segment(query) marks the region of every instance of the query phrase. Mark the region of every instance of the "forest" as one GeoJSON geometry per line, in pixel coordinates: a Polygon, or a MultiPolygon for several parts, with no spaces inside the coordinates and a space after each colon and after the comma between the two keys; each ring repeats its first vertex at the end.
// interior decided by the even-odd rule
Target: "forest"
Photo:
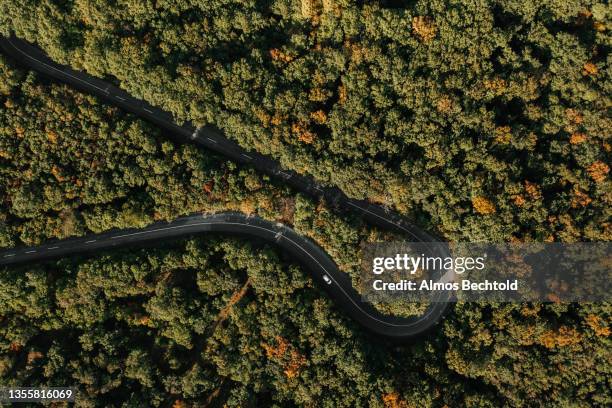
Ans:
{"type": "Polygon", "coordinates": [[[320,181],[342,188],[346,194],[393,207],[450,239],[505,241],[513,239],[544,241],[610,240],[610,72],[608,63],[610,6],[605,2],[586,0],[549,0],[531,4],[519,0],[417,1],[404,4],[398,1],[306,0],[239,1],[233,0],[118,0],[107,2],[92,0],[5,0],[0,5],[0,30],[37,43],[55,60],[117,82],[131,94],[174,113],[177,119],[216,126],[243,146],[277,158],[284,167],[315,176],[320,181]]]}
{"type": "MultiPolygon", "coordinates": [[[[449,241],[610,241],[610,70],[608,64],[610,6],[605,3],[551,0],[530,4],[512,0],[428,1],[273,0],[269,1],[195,0],[65,0],[7,0],[0,3],[0,31],[34,41],[56,60],[115,82],[128,91],[174,113],[177,119],[214,125],[242,145],[277,158],[285,166],[343,189],[347,194],[392,207],[449,241]]],[[[612,365],[610,330],[612,311],[610,304],[458,304],[434,331],[410,344],[393,345],[372,337],[339,312],[303,269],[271,246],[224,236],[202,236],[141,248],[0,269],[0,385],[77,385],[79,406],[189,406],[432,407],[610,406],[612,365]]],[[[95,98],[44,80],[0,55],[0,247],[12,247],[116,228],[135,227],[189,213],[235,210],[286,223],[321,245],[343,270],[356,277],[361,243],[401,239],[296,193],[264,175],[193,146],[173,144],[160,130],[95,98]]]]}

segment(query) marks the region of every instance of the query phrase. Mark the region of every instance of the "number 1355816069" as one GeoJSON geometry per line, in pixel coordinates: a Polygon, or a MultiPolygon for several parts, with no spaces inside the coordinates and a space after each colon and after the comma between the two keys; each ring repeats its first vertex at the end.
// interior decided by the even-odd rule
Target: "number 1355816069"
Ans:
{"type": "Polygon", "coordinates": [[[0,402],[55,402],[63,401],[66,402],[74,402],[76,394],[76,390],[75,387],[2,387],[0,390],[0,402]]]}

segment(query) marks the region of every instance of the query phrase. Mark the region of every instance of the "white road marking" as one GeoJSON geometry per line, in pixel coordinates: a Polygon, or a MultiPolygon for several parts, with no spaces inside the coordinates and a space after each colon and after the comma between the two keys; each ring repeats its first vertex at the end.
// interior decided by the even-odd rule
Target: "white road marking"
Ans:
{"type": "Polygon", "coordinates": [[[209,137],[207,137],[207,141],[208,140],[214,143],[219,143],[213,139],[209,137]]]}
{"type": "MultiPolygon", "coordinates": [[[[305,248],[287,236],[283,235],[286,241],[292,244],[309,257],[328,275],[331,280],[345,296],[360,311],[371,319],[387,326],[398,327],[408,327],[416,325],[425,318],[428,318],[430,314],[434,312],[434,308],[429,308],[427,314],[420,316],[419,320],[417,320],[408,324],[396,324],[383,321],[371,315],[358,304],[355,301],[333,277],[325,267],[305,248]]],[[[153,230],[137,232],[129,234],[119,235],[111,237],[111,239],[115,239],[132,236],[150,234],[155,232],[207,225],[221,224],[228,225],[235,225],[249,228],[262,230],[275,235],[279,234],[278,232],[270,229],[254,225],[242,223],[220,221],[214,222],[208,222],[194,223],[185,225],[153,229],[153,230]]],[[[7,257],[14,256],[15,254],[4,255],[5,259],[7,257]]]]}
{"type": "Polygon", "coordinates": [[[115,98],[120,99],[118,100],[124,101],[127,99],[120,96],[116,95],[115,94],[115,98]]]}
{"type": "MultiPolygon", "coordinates": [[[[29,59],[36,61],[42,65],[61,74],[71,77],[75,80],[98,89],[105,93],[107,91],[93,84],[45,63],[27,54],[17,47],[13,45],[17,51],[29,59]]],[[[427,315],[421,315],[422,318],[408,325],[398,325],[382,321],[370,315],[357,304],[344,290],[341,285],[338,285],[339,289],[343,292],[356,307],[372,319],[389,326],[404,327],[408,327],[419,323],[423,318],[427,318],[433,312],[432,307],[427,315]]],[[[387,219],[360,207],[348,201],[348,203],[354,207],[371,214],[395,225],[407,232],[414,237],[418,239],[418,237],[406,228],[387,219]]],[[[324,270],[326,269],[308,252],[298,244],[289,238],[285,238],[304,251],[309,256],[324,270]]],[[[247,226],[262,229],[270,232],[274,232],[261,227],[246,224],[247,226]]],[[[4,255],[4,258],[15,256],[15,254],[4,255]]],[[[230,224],[245,225],[245,224],[235,223],[223,223],[226,224],[230,224]]],[[[125,236],[138,235],[139,233],[125,235],[125,236]]],[[[117,236],[110,239],[120,238],[122,236],[117,236]]],[[[209,138],[208,139],[212,142],[217,143],[217,142],[209,138]]],[[[176,229],[180,227],[172,227],[176,229]]],[[[165,228],[169,230],[173,228],[165,228]]],[[[209,223],[201,223],[204,224],[211,224],[209,223]]],[[[8,41],[12,44],[11,40],[8,41]]]]}
{"type": "Polygon", "coordinates": [[[143,108],[145,111],[152,114],[153,112],[153,111],[147,108],[143,108]]]}
{"type": "MultiPolygon", "coordinates": [[[[349,205],[350,205],[363,211],[382,219],[398,227],[409,234],[418,240],[420,239],[413,233],[409,230],[398,223],[396,223],[392,221],[361,207],[354,204],[350,201],[347,201],[349,205]]],[[[449,270],[440,278],[439,282],[447,282],[451,280],[448,277],[449,274],[455,275],[449,270]]]]}
{"type": "Polygon", "coordinates": [[[51,250],[59,249],[59,247],[57,246],[53,247],[50,247],[46,249],[51,250]]]}
{"type": "Polygon", "coordinates": [[[254,159],[250,156],[246,154],[242,154],[240,155],[250,160],[254,159]]]}
{"type": "MultiPolygon", "coordinates": [[[[419,323],[418,320],[412,323],[401,325],[385,322],[369,314],[366,310],[362,309],[344,289],[341,285],[339,285],[323,265],[311,254],[302,246],[287,236],[283,236],[286,240],[290,242],[311,258],[330,278],[350,301],[354,304],[354,306],[367,316],[372,319],[384,325],[396,327],[407,327],[415,325],[419,323]]],[[[266,231],[270,233],[276,232],[266,228],[248,224],[220,221],[221,224],[245,226],[266,231]]],[[[124,235],[127,236],[139,235],[145,233],[156,232],[171,229],[182,228],[188,226],[162,228],[146,232],[142,232],[124,235]]],[[[190,226],[206,225],[215,224],[214,222],[206,222],[202,223],[192,224],[190,226]]],[[[429,315],[422,315],[422,317],[426,317],[429,315]]],[[[118,238],[122,236],[112,237],[114,238],[118,238]]]]}
{"type": "Polygon", "coordinates": [[[88,244],[96,242],[98,240],[88,240],[90,241],[86,241],[85,244],[88,244]]]}
{"type": "Polygon", "coordinates": [[[414,238],[418,239],[418,237],[413,233],[409,230],[401,225],[381,216],[370,211],[357,205],[352,203],[351,201],[347,201],[348,204],[362,211],[366,212],[379,218],[386,221],[387,222],[398,227],[409,234],[414,238]]]}
{"type": "MultiPolygon", "coordinates": [[[[89,86],[91,86],[105,93],[107,93],[105,89],[99,87],[91,83],[61,70],[53,66],[49,65],[44,62],[37,59],[27,54],[17,47],[13,45],[16,50],[23,55],[32,60],[36,61],[44,66],[62,74],[67,75],[89,86]]],[[[10,38],[8,43],[12,43],[10,38]]]]}
{"type": "Polygon", "coordinates": [[[32,251],[27,251],[24,253],[28,254],[35,253],[38,251],[34,250],[30,250],[32,251]]]}
{"type": "Polygon", "coordinates": [[[177,226],[161,228],[156,229],[152,230],[136,232],[135,233],[119,235],[111,237],[111,239],[116,239],[134,236],[139,235],[151,234],[151,233],[169,230],[178,229],[184,228],[192,226],[207,225],[212,224],[214,224],[210,222],[206,222],[204,223],[200,223],[192,224],[177,226]]]}

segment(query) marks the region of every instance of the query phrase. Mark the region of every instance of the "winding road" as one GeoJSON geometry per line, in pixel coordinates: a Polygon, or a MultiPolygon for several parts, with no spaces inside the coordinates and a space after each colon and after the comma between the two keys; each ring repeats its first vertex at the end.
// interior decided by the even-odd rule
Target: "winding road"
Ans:
{"type": "MultiPolygon", "coordinates": [[[[149,241],[166,239],[206,232],[228,233],[259,238],[272,242],[296,257],[328,293],[332,300],[357,322],[371,332],[390,339],[405,340],[423,334],[440,320],[448,308],[449,302],[448,295],[442,294],[419,317],[403,318],[384,315],[365,302],[352,286],[350,278],[338,269],[334,262],[319,246],[282,224],[274,224],[257,217],[234,213],[222,213],[213,215],[197,215],[180,218],[170,223],[156,223],[139,230],[130,229],[53,242],[38,247],[14,249],[0,252],[0,265],[34,262],[75,254],[133,245],[149,241]]],[[[283,169],[277,162],[256,152],[249,152],[211,127],[197,128],[189,123],[181,125],[174,123],[172,115],[132,96],[111,84],[52,61],[39,49],[22,40],[15,38],[0,38],[0,49],[27,67],[53,79],[61,81],[81,90],[95,95],[168,131],[177,143],[193,143],[221,154],[234,161],[250,165],[262,172],[281,179],[296,190],[317,198],[324,198],[338,211],[354,211],[371,224],[402,233],[415,242],[437,242],[434,237],[412,225],[398,214],[361,200],[349,199],[339,188],[323,186],[312,178],[283,169]]],[[[444,251],[442,246],[436,246],[435,251],[444,251]]]]}
{"type": "Polygon", "coordinates": [[[148,242],[164,240],[210,232],[247,236],[272,242],[292,256],[308,270],[315,281],[324,288],[334,302],[355,321],[372,332],[390,339],[404,340],[422,333],[433,326],[442,316],[446,308],[446,303],[433,303],[424,314],[413,318],[403,318],[383,315],[369,304],[362,301],[361,296],[353,287],[349,276],[339,270],[334,262],[317,244],[298,234],[292,229],[280,223],[275,224],[255,216],[249,216],[239,213],[221,213],[210,215],[193,215],[179,218],[170,223],[162,222],[155,223],[143,229],[120,230],[71,239],[54,241],[41,246],[10,250],[0,253],[0,265],[31,263],[70,255],[98,252],[107,249],[128,247],[148,242]]]}

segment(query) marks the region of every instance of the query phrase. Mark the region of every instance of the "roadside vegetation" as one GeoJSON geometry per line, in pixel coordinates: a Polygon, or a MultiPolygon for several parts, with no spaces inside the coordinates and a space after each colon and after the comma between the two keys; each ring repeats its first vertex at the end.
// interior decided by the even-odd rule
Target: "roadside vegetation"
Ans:
{"type": "Polygon", "coordinates": [[[117,228],[143,227],[159,220],[172,220],[182,215],[228,211],[256,214],[271,221],[282,222],[316,242],[328,252],[341,269],[357,279],[361,265],[359,260],[362,242],[391,239],[393,235],[364,224],[359,218],[341,217],[332,212],[324,202],[314,202],[247,166],[240,166],[212,153],[190,145],[177,145],[156,128],[116,108],[101,103],[95,98],[75,91],[66,86],[46,83],[32,73],[18,69],[0,55],[0,76],[4,85],[0,92],[0,103],[4,107],[0,113],[0,191],[4,205],[0,206],[0,247],[38,244],[52,238],[65,238],[117,228]]]}
{"type": "Polygon", "coordinates": [[[201,237],[147,248],[108,252],[92,258],[76,257],[42,265],[9,268],[0,270],[0,383],[4,385],[77,385],[81,393],[78,406],[155,406],[194,407],[203,405],[237,407],[254,406],[426,407],[455,406],[493,407],[502,406],[608,406],[610,401],[610,307],[606,305],[476,305],[458,305],[452,314],[423,339],[404,346],[394,346],[373,338],[340,312],[299,267],[272,248],[230,238],[201,237]]]}
{"type": "MultiPolygon", "coordinates": [[[[610,88],[608,56],[610,6],[593,2],[551,1],[533,6],[516,1],[428,2],[295,0],[251,1],[7,1],[0,2],[0,29],[37,42],[56,60],[117,81],[127,90],[186,119],[215,124],[243,145],[278,158],[284,165],[341,187],[347,194],[394,207],[454,241],[610,241],[610,88]]],[[[197,237],[144,249],[124,250],[0,270],[0,385],[79,385],[81,406],[307,406],[384,407],[610,406],[610,392],[612,307],[608,304],[458,304],[437,329],[412,344],[395,347],[372,338],[342,314],[297,265],[270,246],[228,237],[197,237]]],[[[193,212],[235,210],[286,223],[320,244],[355,279],[361,242],[396,239],[355,219],[335,216],[323,202],[314,202],[251,170],[194,147],[173,145],[160,130],[91,97],[43,80],[0,59],[0,247],[16,246],[115,228],[135,227],[193,212]]]]}
{"type": "Polygon", "coordinates": [[[472,1],[423,0],[405,3],[388,0],[358,2],[349,0],[197,1],[24,1],[6,0],[0,6],[0,29],[37,43],[54,59],[101,77],[112,78],[132,94],[174,113],[177,119],[215,125],[242,145],[277,158],[285,167],[314,175],[317,179],[343,189],[348,194],[398,209],[452,240],[505,241],[513,239],[544,241],[610,240],[610,104],[609,35],[611,10],[606,1],[552,0],[534,4],[517,1],[480,0],[472,1]]]}

